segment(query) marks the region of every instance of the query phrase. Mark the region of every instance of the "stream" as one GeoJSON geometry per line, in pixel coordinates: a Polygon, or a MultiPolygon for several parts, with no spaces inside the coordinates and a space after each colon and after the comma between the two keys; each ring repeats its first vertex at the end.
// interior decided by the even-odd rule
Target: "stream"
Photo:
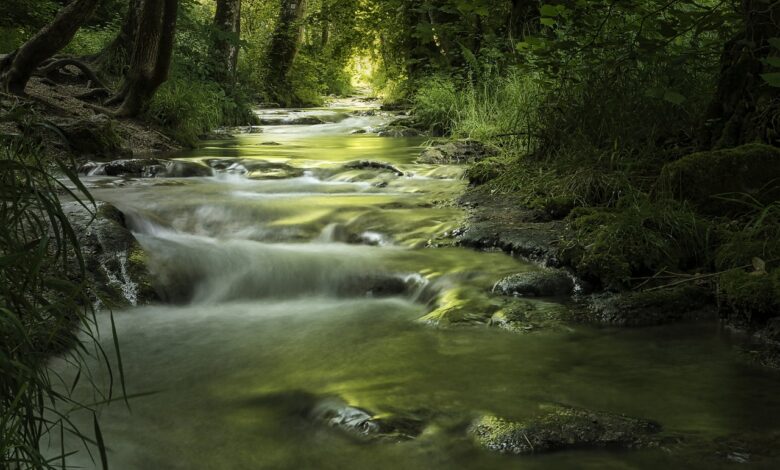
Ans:
{"type": "MultiPolygon", "coordinates": [[[[438,299],[488,292],[502,276],[539,268],[500,252],[479,252],[454,246],[451,234],[464,225],[466,213],[451,201],[465,189],[462,166],[416,164],[424,138],[393,138],[355,133],[378,127],[394,118],[361,101],[341,101],[321,110],[259,110],[268,124],[259,132],[211,142],[177,157],[215,169],[212,177],[132,179],[101,176],[83,177],[97,198],[120,207],[148,255],[150,267],[168,303],[114,311],[130,405],[119,400],[99,408],[99,418],[112,469],[430,469],[718,467],[729,462],[698,444],[634,451],[578,450],[523,457],[498,455],[476,447],[463,431],[465,421],[485,413],[518,420],[533,415],[543,403],[558,403],[655,420],[686,442],[711,443],[727,436],[776,432],[780,415],[780,376],[752,365],[736,354],[736,342],[715,324],[698,324],[636,329],[598,328],[574,324],[521,333],[479,324],[439,328],[428,315],[438,299]],[[311,407],[329,399],[377,415],[417,416],[424,424],[420,436],[400,442],[366,441],[311,418],[311,407]],[[356,161],[386,162],[393,168],[347,164],[356,161]],[[300,117],[317,117],[323,124],[291,124],[300,117]]],[[[77,443],[68,441],[66,448],[83,451],[68,458],[69,466],[99,467],[77,443]]],[[[98,314],[106,349],[112,348],[108,314],[98,314]]],[[[73,394],[87,403],[96,399],[86,380],[73,394]]],[[[90,380],[107,384],[108,371],[96,364],[90,380]]],[[[76,413],[73,421],[91,430],[93,417],[76,413]]],[[[62,359],[52,365],[65,377],[74,373],[62,359]]],[[[532,300],[542,308],[559,306],[552,300],[532,300]]]]}

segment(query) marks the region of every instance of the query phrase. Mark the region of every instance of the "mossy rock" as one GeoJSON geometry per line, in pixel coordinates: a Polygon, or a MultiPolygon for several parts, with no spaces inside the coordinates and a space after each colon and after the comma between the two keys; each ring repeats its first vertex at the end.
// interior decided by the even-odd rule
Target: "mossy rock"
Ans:
{"type": "Polygon", "coordinates": [[[569,318],[568,309],[563,305],[558,303],[535,300],[515,299],[509,299],[504,306],[491,316],[490,325],[515,333],[529,333],[548,330],[566,330],[564,322],[569,318]]]}
{"type": "Polygon", "coordinates": [[[719,298],[722,316],[734,325],[742,327],[760,327],[766,324],[770,319],[780,316],[780,270],[775,270],[771,272],[749,272],[739,269],[735,269],[722,274],[720,278],[719,298]]]}
{"type": "Polygon", "coordinates": [[[471,185],[482,185],[500,176],[506,172],[509,166],[507,160],[500,158],[489,158],[476,162],[467,169],[465,175],[471,185]]]}
{"type": "Polygon", "coordinates": [[[695,286],[684,286],[675,288],[652,291],[594,295],[588,298],[584,309],[577,312],[576,318],[582,321],[606,325],[635,327],[661,325],[677,322],[716,318],[716,314],[712,295],[709,289],[695,286]]]}
{"type": "Polygon", "coordinates": [[[719,199],[719,195],[749,194],[761,203],[768,203],[780,198],[780,182],[776,181],[780,175],[780,149],[762,144],[749,144],[735,148],[695,153],[667,165],[662,170],[661,181],[674,197],[691,202],[702,212],[711,215],[731,215],[745,211],[746,206],[740,203],[719,199]]]}
{"type": "Polygon", "coordinates": [[[512,296],[537,297],[560,297],[570,295],[574,289],[574,282],[571,276],[565,271],[557,269],[550,269],[548,268],[537,271],[531,271],[513,274],[502,279],[496,283],[494,290],[504,295],[512,296]]]}
{"type": "Polygon", "coordinates": [[[72,150],[80,154],[107,156],[114,156],[122,153],[122,140],[117,132],[115,122],[103,115],[96,115],[87,119],[76,119],[57,125],[60,131],[72,150]]]}
{"type": "Polygon", "coordinates": [[[539,414],[531,419],[516,421],[490,415],[483,416],[473,422],[468,431],[478,446],[487,450],[503,454],[523,455],[554,452],[569,449],[600,448],[635,449],[656,447],[662,442],[658,435],[661,430],[661,426],[651,421],[613,413],[587,410],[556,404],[541,405],[539,414]]]}

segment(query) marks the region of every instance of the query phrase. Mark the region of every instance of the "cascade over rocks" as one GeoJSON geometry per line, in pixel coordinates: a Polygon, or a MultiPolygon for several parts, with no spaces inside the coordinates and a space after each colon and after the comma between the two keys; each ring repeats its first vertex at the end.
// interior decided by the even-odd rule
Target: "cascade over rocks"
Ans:
{"type": "Polygon", "coordinates": [[[213,171],[209,167],[191,162],[151,158],[149,159],[131,159],[117,160],[105,163],[95,162],[89,162],[79,167],[79,173],[91,176],[136,177],[144,178],[165,177],[202,177],[213,176],[213,171]]]}
{"type": "Polygon", "coordinates": [[[88,274],[93,277],[92,281],[95,286],[101,286],[100,301],[108,306],[125,305],[140,305],[149,303],[159,299],[146,264],[146,254],[136,239],[126,227],[124,214],[115,207],[99,201],[94,216],[79,202],[71,202],[62,205],[74,230],[78,235],[88,274]]]}

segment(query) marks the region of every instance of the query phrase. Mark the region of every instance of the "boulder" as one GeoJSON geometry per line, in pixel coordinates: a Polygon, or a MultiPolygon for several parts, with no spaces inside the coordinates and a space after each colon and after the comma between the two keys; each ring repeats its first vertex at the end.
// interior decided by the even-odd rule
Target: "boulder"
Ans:
{"type": "Polygon", "coordinates": [[[97,114],[87,118],[82,118],[70,120],[57,125],[67,143],[73,151],[79,154],[102,156],[113,156],[126,153],[122,148],[122,139],[117,132],[115,124],[108,116],[97,114]]]}
{"type": "Polygon", "coordinates": [[[397,138],[404,137],[416,137],[421,135],[420,131],[409,127],[400,126],[396,127],[388,127],[380,129],[377,134],[380,137],[393,137],[397,138]]]}
{"type": "Polygon", "coordinates": [[[694,286],[685,286],[676,288],[648,291],[617,293],[609,293],[594,295],[588,298],[584,307],[575,313],[575,317],[584,321],[607,325],[636,327],[660,325],[683,321],[689,321],[701,319],[716,319],[716,311],[710,290],[694,286]]]}
{"type": "Polygon", "coordinates": [[[158,300],[159,296],[153,286],[152,278],[147,266],[145,252],[130,231],[126,228],[124,214],[115,207],[107,203],[97,202],[97,210],[94,215],[77,201],[62,205],[74,230],[78,235],[82,253],[87,266],[87,272],[100,294],[99,302],[113,306],[146,304],[158,300]]]}
{"type": "Polygon", "coordinates": [[[486,158],[497,156],[499,152],[497,148],[472,139],[465,139],[448,142],[430,147],[424,150],[417,162],[427,164],[461,164],[478,162],[486,158]]]}
{"type": "Polygon", "coordinates": [[[574,282],[571,276],[567,272],[557,269],[544,269],[537,271],[532,271],[514,274],[504,278],[496,283],[494,290],[504,295],[520,296],[549,297],[566,296],[571,294],[574,289],[574,282]]]}
{"type": "Polygon", "coordinates": [[[402,176],[405,174],[403,172],[394,166],[388,163],[382,162],[363,160],[356,161],[350,162],[344,165],[344,169],[367,169],[391,172],[397,176],[402,176]]]}
{"type": "Polygon", "coordinates": [[[128,159],[116,160],[105,163],[97,162],[88,162],[79,168],[79,173],[91,176],[97,175],[102,176],[143,178],[164,177],[205,177],[214,175],[212,169],[207,166],[198,163],[180,160],[168,160],[152,158],[146,159],[128,159]]]}
{"type": "Polygon", "coordinates": [[[760,203],[768,203],[780,199],[780,184],[776,184],[780,172],[780,149],[762,144],[749,144],[734,148],[695,153],[667,165],[662,169],[661,182],[676,198],[691,202],[702,212],[712,215],[730,215],[746,211],[746,205],[723,199],[717,196],[725,195],[732,198],[736,195],[747,194],[754,198],[760,203]]]}
{"type": "Polygon", "coordinates": [[[659,446],[660,441],[657,435],[661,429],[660,425],[651,421],[613,413],[592,411],[556,404],[542,405],[540,412],[536,417],[521,421],[515,421],[490,415],[483,416],[474,421],[467,431],[479,447],[498,453],[520,455],[546,453],[570,449],[597,448],[630,449],[639,449],[659,446]]]}

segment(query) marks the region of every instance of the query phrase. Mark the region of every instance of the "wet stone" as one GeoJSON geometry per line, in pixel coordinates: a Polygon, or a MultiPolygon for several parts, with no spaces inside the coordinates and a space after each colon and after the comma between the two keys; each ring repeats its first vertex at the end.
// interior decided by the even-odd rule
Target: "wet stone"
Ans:
{"type": "Polygon", "coordinates": [[[551,269],[545,269],[538,271],[533,271],[514,274],[504,278],[497,282],[494,290],[504,295],[519,296],[548,297],[556,297],[570,295],[574,288],[574,282],[570,275],[563,270],[551,269]]]}
{"type": "Polygon", "coordinates": [[[380,417],[365,409],[349,405],[339,398],[326,398],[315,405],[309,416],[313,420],[340,431],[351,437],[362,441],[373,442],[399,442],[411,440],[420,435],[424,427],[424,421],[412,416],[384,415],[380,417]]]}
{"type": "Polygon", "coordinates": [[[661,443],[658,434],[661,430],[661,426],[651,421],[612,413],[587,410],[557,404],[541,405],[541,411],[536,417],[521,421],[515,421],[491,415],[482,416],[473,422],[467,431],[478,446],[490,451],[505,454],[522,455],[546,453],[571,449],[596,448],[633,449],[656,447],[661,443]]]}

